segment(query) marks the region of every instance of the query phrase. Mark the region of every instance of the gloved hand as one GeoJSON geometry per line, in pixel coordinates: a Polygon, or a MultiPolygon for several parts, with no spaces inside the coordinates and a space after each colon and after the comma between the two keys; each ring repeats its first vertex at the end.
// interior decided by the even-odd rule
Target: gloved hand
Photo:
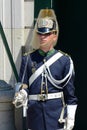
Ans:
{"type": "Polygon", "coordinates": [[[75,115],[77,107],[77,105],[67,105],[67,113],[66,126],[64,130],[73,130],[75,121],[75,115]]]}
{"type": "Polygon", "coordinates": [[[29,85],[19,82],[17,84],[16,82],[14,89],[15,89],[15,93],[19,92],[21,89],[25,89],[29,87],[27,86],[29,85]]]}
{"type": "Polygon", "coordinates": [[[74,124],[74,120],[72,119],[67,119],[67,123],[66,121],[67,125],[66,123],[66,129],[64,130],[73,130],[74,124]]]}
{"type": "Polygon", "coordinates": [[[23,107],[21,106],[26,106],[27,104],[28,99],[27,96],[27,92],[23,89],[22,88],[19,92],[15,93],[13,104],[14,104],[16,108],[23,107]]]}

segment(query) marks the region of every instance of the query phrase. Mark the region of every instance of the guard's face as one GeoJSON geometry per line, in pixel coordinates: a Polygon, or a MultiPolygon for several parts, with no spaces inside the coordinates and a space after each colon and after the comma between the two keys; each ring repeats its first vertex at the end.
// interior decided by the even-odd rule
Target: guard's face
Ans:
{"type": "Polygon", "coordinates": [[[39,34],[38,32],[39,44],[40,42],[40,47],[52,47],[53,49],[53,45],[57,37],[54,33],[50,32],[51,33],[43,34],[39,34]]]}

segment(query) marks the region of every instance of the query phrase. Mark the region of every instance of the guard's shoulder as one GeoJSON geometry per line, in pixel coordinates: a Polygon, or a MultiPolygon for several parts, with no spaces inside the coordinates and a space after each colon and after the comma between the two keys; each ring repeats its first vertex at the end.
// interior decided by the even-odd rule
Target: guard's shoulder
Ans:
{"type": "Polygon", "coordinates": [[[69,57],[71,56],[67,53],[60,50],[57,50],[65,56],[69,56],[69,57]]]}
{"type": "Polygon", "coordinates": [[[34,50],[30,50],[32,51],[25,52],[23,55],[23,56],[27,56],[36,51],[34,50]]]}

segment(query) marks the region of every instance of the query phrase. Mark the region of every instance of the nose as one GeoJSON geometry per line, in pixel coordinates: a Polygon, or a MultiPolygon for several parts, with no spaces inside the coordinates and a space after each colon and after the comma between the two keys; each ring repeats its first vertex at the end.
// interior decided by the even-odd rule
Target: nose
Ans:
{"type": "Polygon", "coordinates": [[[46,38],[47,37],[43,34],[44,35],[40,35],[40,39],[42,40],[46,38]]]}
{"type": "Polygon", "coordinates": [[[43,34],[39,36],[42,38],[46,36],[43,34]]]}

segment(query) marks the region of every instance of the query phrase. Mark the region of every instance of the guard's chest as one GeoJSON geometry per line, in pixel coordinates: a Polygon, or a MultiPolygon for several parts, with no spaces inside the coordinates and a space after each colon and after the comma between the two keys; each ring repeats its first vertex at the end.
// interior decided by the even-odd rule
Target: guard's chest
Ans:
{"type": "MultiPolygon", "coordinates": [[[[55,79],[62,79],[63,77],[64,69],[64,65],[59,61],[61,60],[59,60],[55,61],[52,65],[49,66],[50,71],[52,75],[55,79]]],[[[42,57],[34,58],[36,57],[32,58],[31,57],[31,62],[29,68],[31,76],[37,69],[39,69],[42,65],[46,64],[43,62],[45,62],[50,59],[46,59],[42,57]]],[[[48,67],[48,66],[47,65],[47,67],[48,67]]]]}

